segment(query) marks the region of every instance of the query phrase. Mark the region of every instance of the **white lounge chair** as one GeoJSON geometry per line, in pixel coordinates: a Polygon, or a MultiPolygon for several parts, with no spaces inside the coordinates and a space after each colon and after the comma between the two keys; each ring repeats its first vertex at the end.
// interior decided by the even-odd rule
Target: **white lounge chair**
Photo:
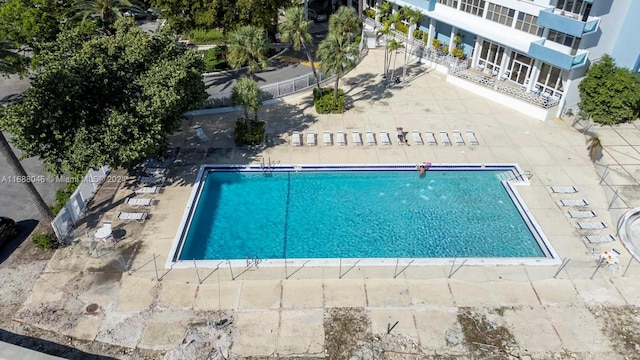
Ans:
{"type": "Polygon", "coordinates": [[[437,142],[433,132],[427,131],[426,134],[426,140],[428,145],[437,145],[437,142]]]}
{"type": "Polygon", "coordinates": [[[606,223],[601,221],[602,222],[576,222],[576,225],[577,229],[582,230],[594,230],[607,228],[607,224],[606,223]]]}
{"type": "Polygon", "coordinates": [[[344,132],[338,132],[336,133],[337,139],[337,144],[340,146],[347,146],[346,135],[344,132]]]}
{"type": "Polygon", "coordinates": [[[126,204],[132,207],[147,206],[151,206],[155,203],[153,199],[148,199],[133,198],[127,197],[125,200],[125,204],[126,204]]]}
{"type": "Polygon", "coordinates": [[[585,242],[590,243],[600,243],[611,242],[616,240],[615,236],[611,234],[606,234],[608,235],[586,235],[582,237],[585,242]]]}
{"type": "Polygon", "coordinates": [[[358,146],[362,146],[363,144],[361,136],[362,135],[358,132],[354,132],[356,131],[352,132],[352,140],[354,145],[358,146]]]}
{"type": "Polygon", "coordinates": [[[208,141],[208,137],[204,132],[200,125],[198,125],[195,127],[196,133],[201,142],[203,143],[208,141]]]}
{"type": "Polygon", "coordinates": [[[118,219],[122,220],[126,222],[135,221],[141,223],[143,223],[146,219],[147,215],[146,211],[145,213],[137,213],[123,212],[119,212],[117,215],[118,219]]]}
{"type": "Polygon", "coordinates": [[[583,211],[568,211],[569,216],[572,218],[586,218],[595,217],[598,215],[592,210],[587,210],[583,211]]]}
{"type": "Polygon", "coordinates": [[[577,187],[571,186],[549,186],[548,188],[549,192],[554,193],[577,193],[578,191],[577,187]]]}
{"type": "Polygon", "coordinates": [[[332,139],[331,132],[327,131],[326,131],[324,132],[323,133],[323,143],[325,146],[329,146],[333,144],[332,139]]]}
{"type": "Polygon", "coordinates": [[[141,176],[139,177],[138,178],[138,182],[139,182],[146,185],[153,185],[160,186],[164,185],[166,178],[164,177],[144,176],[141,176]]]}
{"type": "Polygon", "coordinates": [[[590,203],[585,199],[561,199],[557,201],[560,206],[569,207],[581,207],[586,206],[590,203]]]}
{"type": "Polygon", "coordinates": [[[455,130],[451,132],[455,142],[457,146],[458,145],[464,146],[465,144],[465,143],[461,134],[460,131],[455,130]]]}
{"type": "Polygon", "coordinates": [[[301,146],[302,144],[302,136],[300,132],[294,131],[292,134],[292,138],[291,142],[292,146],[301,146]]]}
{"type": "Polygon", "coordinates": [[[312,132],[308,132],[307,135],[307,146],[316,146],[316,133],[312,132]]]}
{"type": "Polygon", "coordinates": [[[471,130],[467,130],[466,132],[466,136],[470,145],[479,145],[479,143],[474,133],[475,132],[471,130]]]}
{"type": "Polygon", "coordinates": [[[424,145],[419,131],[414,130],[413,132],[412,130],[412,138],[415,146],[416,145],[424,145]]]}
{"type": "Polygon", "coordinates": [[[376,145],[376,143],[375,136],[373,132],[368,131],[366,134],[367,144],[370,146],[376,145]]]}
{"type": "Polygon", "coordinates": [[[380,137],[382,145],[391,145],[391,141],[388,132],[380,132],[380,137]]]}
{"type": "Polygon", "coordinates": [[[440,131],[439,136],[440,134],[441,143],[444,145],[452,145],[452,144],[449,138],[448,133],[444,131],[440,131]]]}
{"type": "Polygon", "coordinates": [[[134,190],[134,193],[138,195],[143,194],[157,194],[159,190],[159,187],[157,186],[152,186],[150,187],[144,187],[138,188],[134,190]]]}

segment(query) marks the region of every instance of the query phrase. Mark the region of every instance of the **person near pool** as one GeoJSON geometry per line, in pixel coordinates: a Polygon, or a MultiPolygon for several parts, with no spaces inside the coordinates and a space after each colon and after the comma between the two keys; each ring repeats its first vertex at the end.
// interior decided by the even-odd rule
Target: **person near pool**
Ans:
{"type": "Polygon", "coordinates": [[[419,172],[420,173],[420,177],[424,177],[426,172],[426,171],[431,164],[432,163],[426,162],[425,163],[417,165],[416,168],[419,172]]]}
{"type": "Polygon", "coordinates": [[[398,140],[400,143],[400,144],[404,144],[406,143],[406,139],[404,135],[404,132],[402,127],[397,127],[396,130],[397,130],[397,134],[398,140]]]}

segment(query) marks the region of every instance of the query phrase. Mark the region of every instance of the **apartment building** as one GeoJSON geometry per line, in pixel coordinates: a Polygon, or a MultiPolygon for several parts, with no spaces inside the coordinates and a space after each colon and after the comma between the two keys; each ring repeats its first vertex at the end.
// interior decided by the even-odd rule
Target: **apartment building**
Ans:
{"type": "MultiPolygon", "coordinates": [[[[528,101],[529,105],[534,104],[544,108],[544,112],[538,111],[538,118],[549,118],[563,114],[569,109],[575,110],[579,99],[578,85],[591,63],[605,54],[609,54],[615,58],[617,65],[640,71],[640,63],[640,0],[392,0],[395,9],[406,6],[420,10],[424,16],[418,27],[429,35],[425,37],[426,46],[432,46],[434,38],[452,50],[455,46],[463,49],[466,57],[470,60],[470,69],[494,78],[500,89],[514,88],[514,91],[506,91],[506,95],[516,95],[512,106],[522,108],[520,102],[539,98],[544,101],[528,101]]],[[[373,8],[379,1],[367,0],[366,5],[373,8]]]]}

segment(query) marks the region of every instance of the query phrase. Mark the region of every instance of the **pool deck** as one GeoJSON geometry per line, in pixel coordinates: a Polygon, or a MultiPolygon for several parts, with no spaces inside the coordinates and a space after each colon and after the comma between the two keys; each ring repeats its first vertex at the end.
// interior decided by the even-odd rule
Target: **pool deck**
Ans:
{"type": "MultiPolygon", "coordinates": [[[[218,345],[236,357],[301,354],[323,356],[325,340],[323,321],[326,309],[341,307],[365,308],[374,334],[386,334],[388,324],[400,321],[392,333],[404,335],[431,353],[458,355],[467,352],[463,347],[447,345],[445,333],[454,326],[459,307],[506,308],[503,317],[523,354],[542,359],[566,351],[578,354],[579,358],[619,358],[611,338],[603,329],[606,320],[589,309],[605,306],[640,305],[640,265],[633,262],[625,277],[604,267],[591,279],[597,264],[566,211],[557,205],[558,199],[586,199],[598,217],[589,220],[605,221],[609,228],[594,233],[615,234],[616,221],[626,209],[640,206],[640,131],[638,122],[591,130],[598,134],[606,150],[597,167],[588,159],[584,135],[571,126],[571,119],[541,122],[446,83],[445,76],[422,65],[422,73],[405,88],[385,89],[380,76],[384,51],[374,49],[341,83],[352,107],[342,115],[315,115],[308,92],[263,108],[258,117],[267,123],[268,147],[247,150],[234,147],[230,135],[239,112],[195,117],[185,121],[182,131],[171,138],[171,144],[182,148],[170,174],[171,180],[152,207],[132,209],[122,202],[131,192],[133,182],[106,182],[101,188],[86,219],[79,225],[74,245],[58,250],[34,287],[23,311],[42,312],[42,320],[31,324],[63,333],[78,339],[174,352],[181,348],[188,327],[224,318],[234,319],[218,345]],[[458,266],[464,259],[442,266],[413,266],[401,259],[399,266],[365,267],[343,262],[342,267],[253,267],[231,269],[223,262],[216,268],[186,269],[163,269],[200,164],[258,164],[269,161],[281,164],[464,163],[515,163],[532,174],[531,185],[516,188],[560,257],[572,260],[554,279],[558,266],[458,266]],[[479,146],[412,145],[398,145],[394,135],[396,127],[422,132],[433,131],[439,144],[438,131],[474,130],[479,146]],[[113,219],[118,244],[91,243],[84,234],[113,219]],[[318,145],[296,147],[290,145],[291,131],[318,133],[318,145]],[[119,222],[117,211],[144,211],[150,214],[145,224],[119,222]],[[347,132],[347,146],[323,146],[322,132],[347,132]],[[63,323],[49,321],[46,308],[73,315],[73,321],[63,323]],[[546,186],[576,186],[578,194],[550,194],[546,186]],[[200,124],[210,140],[201,145],[193,127],[200,124]],[[350,132],[361,131],[365,146],[353,146],[350,132]],[[389,131],[393,145],[380,145],[379,131],[389,131]],[[374,131],[379,145],[366,146],[365,132],[374,131]],[[89,315],[83,310],[90,304],[98,304],[98,310],[89,315]],[[599,178],[608,164],[605,186],[599,178]]],[[[631,256],[618,241],[594,246],[598,252],[617,247],[623,272],[631,256]]]]}

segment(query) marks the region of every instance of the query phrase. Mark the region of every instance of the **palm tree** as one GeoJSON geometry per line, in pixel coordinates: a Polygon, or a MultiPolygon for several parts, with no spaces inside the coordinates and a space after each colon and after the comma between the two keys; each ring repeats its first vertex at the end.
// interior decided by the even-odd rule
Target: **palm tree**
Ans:
{"type": "Polygon", "coordinates": [[[394,39],[392,39],[389,43],[388,47],[390,55],[389,58],[389,69],[391,66],[390,62],[392,54],[395,54],[393,67],[391,71],[390,81],[394,82],[394,75],[396,64],[398,50],[403,47],[403,43],[394,39]]]}
{"type": "Polygon", "coordinates": [[[113,25],[117,19],[122,17],[122,11],[133,10],[140,12],[145,11],[128,0],[75,0],[71,8],[75,15],[75,17],[82,17],[83,23],[88,17],[95,18],[106,34],[111,34],[113,25]]]}
{"type": "Polygon", "coordinates": [[[376,7],[378,10],[378,14],[377,21],[383,23],[386,18],[392,11],[392,5],[389,1],[384,1],[384,2],[377,4],[376,7]]]}
{"type": "Polygon", "coordinates": [[[263,31],[258,27],[250,25],[246,25],[230,33],[227,42],[228,49],[227,56],[227,60],[231,68],[238,69],[246,65],[248,69],[248,73],[251,78],[253,73],[267,66],[267,61],[266,54],[268,45],[263,31]]]}
{"type": "Polygon", "coordinates": [[[602,157],[602,153],[603,147],[599,138],[597,135],[591,135],[586,141],[589,158],[590,158],[592,162],[596,162],[598,160],[602,157]]]}
{"type": "Polygon", "coordinates": [[[291,7],[285,11],[285,16],[286,20],[280,24],[280,33],[283,41],[292,43],[293,49],[297,51],[303,49],[309,62],[316,81],[316,86],[320,89],[320,80],[317,73],[311,53],[306,44],[312,43],[313,38],[308,31],[308,29],[312,22],[305,19],[304,9],[301,7],[291,7]]]}
{"type": "Polygon", "coordinates": [[[388,71],[388,62],[387,60],[389,56],[389,44],[388,37],[392,34],[392,30],[391,25],[389,22],[384,22],[383,25],[382,29],[378,30],[376,35],[379,37],[384,36],[385,42],[385,50],[383,66],[383,77],[386,78],[388,71]]]}
{"type": "Polygon", "coordinates": [[[255,121],[257,121],[257,115],[262,105],[260,98],[261,91],[256,81],[248,77],[244,77],[239,79],[232,89],[231,101],[234,106],[242,106],[244,111],[244,119],[249,130],[251,130],[251,123],[249,119],[249,111],[253,112],[255,121]]]}
{"type": "Polygon", "coordinates": [[[355,11],[352,7],[342,6],[331,16],[329,23],[329,31],[346,38],[350,41],[354,40],[360,32],[360,21],[359,21],[355,11]]]}
{"type": "Polygon", "coordinates": [[[348,41],[345,38],[334,33],[329,33],[325,39],[319,44],[318,51],[318,55],[321,60],[321,70],[326,74],[335,73],[334,98],[334,106],[337,106],[339,80],[344,74],[354,68],[359,54],[358,44],[348,41]]]}
{"type": "MultiPolygon", "coordinates": [[[[410,25],[409,29],[409,33],[412,33],[413,29],[413,25],[418,26],[424,15],[419,10],[415,10],[409,7],[403,8],[404,18],[408,21],[410,25]]],[[[403,73],[402,77],[405,78],[407,70],[407,66],[409,51],[409,44],[407,43],[406,45],[404,57],[403,73]]]]}

